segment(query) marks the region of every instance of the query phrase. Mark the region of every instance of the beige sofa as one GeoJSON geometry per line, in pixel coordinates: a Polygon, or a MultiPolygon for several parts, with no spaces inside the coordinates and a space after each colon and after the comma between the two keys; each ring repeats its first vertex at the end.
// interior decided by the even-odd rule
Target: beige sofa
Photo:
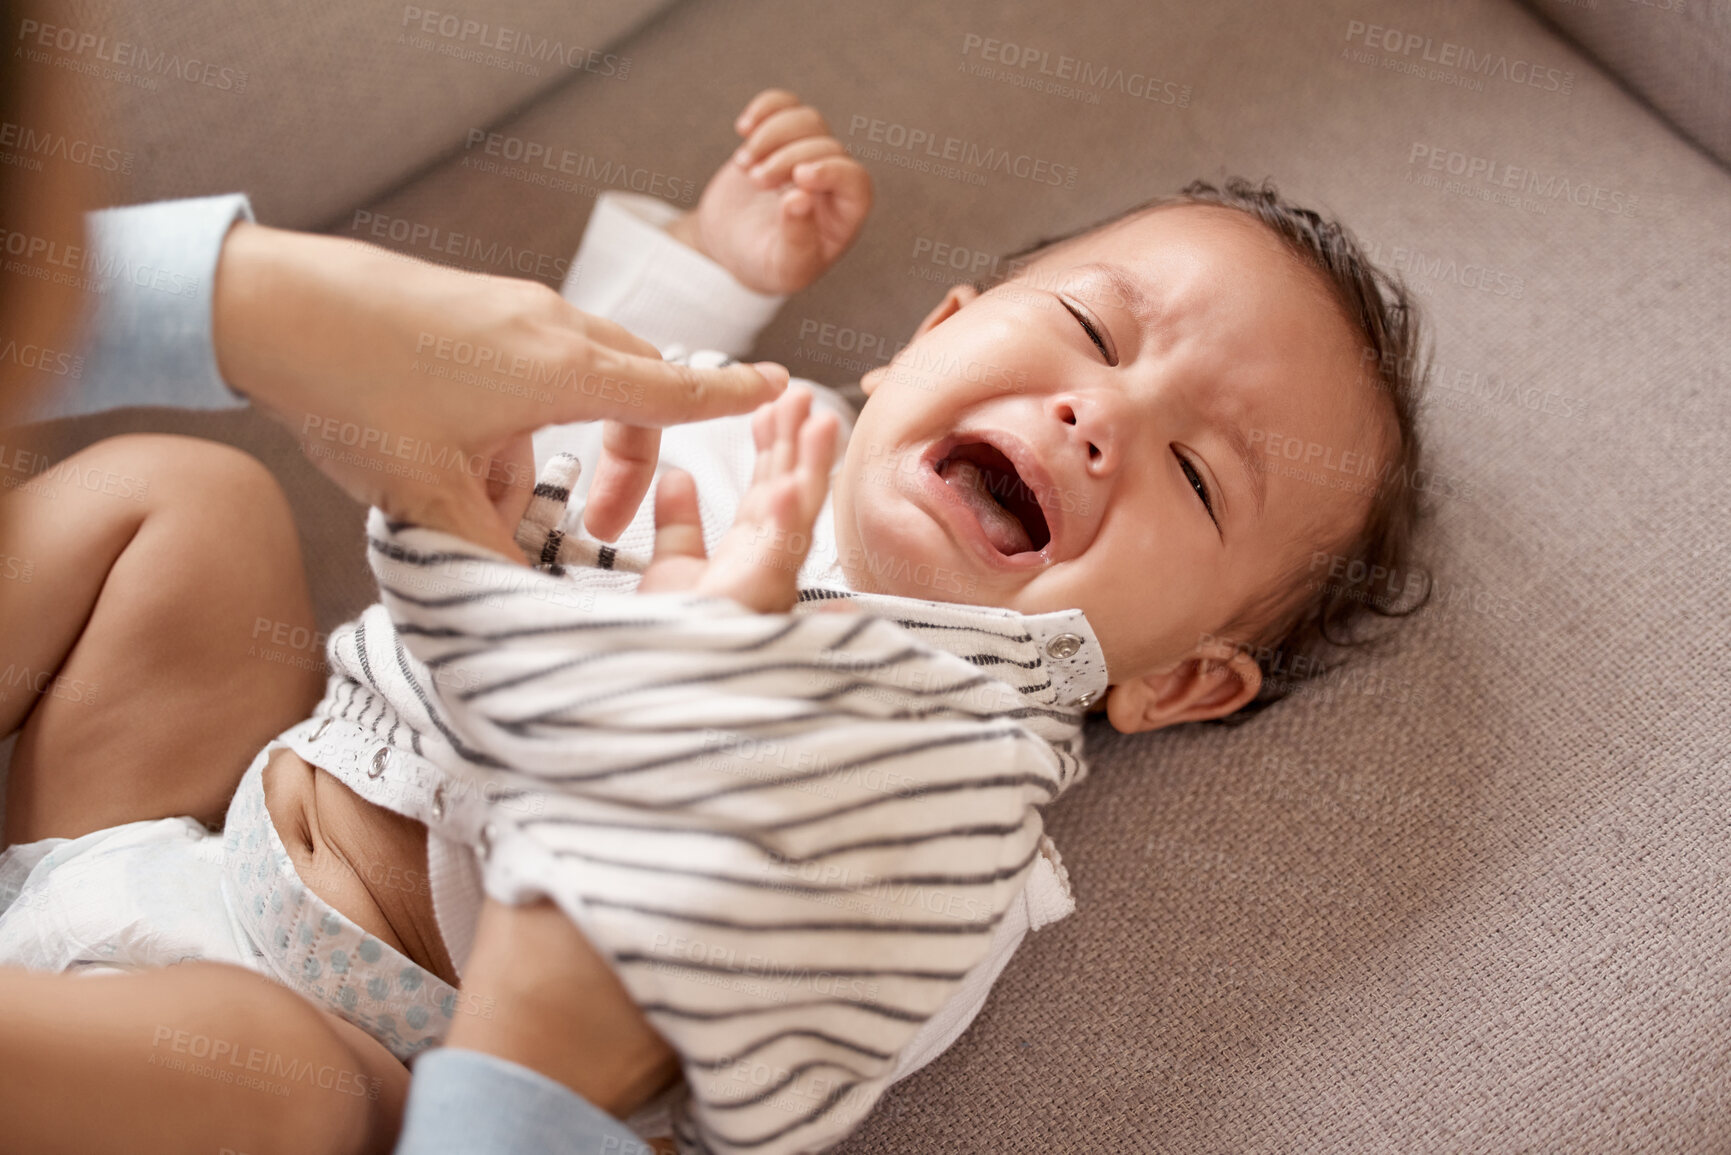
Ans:
{"type": "MultiPolygon", "coordinates": [[[[1731,201],[1728,0],[1458,0],[1448,3],[1119,0],[1065,5],[757,0],[449,3],[443,12],[584,48],[528,76],[521,57],[434,31],[398,41],[410,6],[373,0],[294,5],[156,0],[87,14],[248,73],[243,92],[187,83],[149,94],[92,90],[137,158],[130,200],[244,188],[266,221],[369,237],[426,256],[433,228],[558,261],[574,250],[594,193],[526,184],[463,165],[477,128],[589,157],[589,169],[698,188],[731,146],[731,115],[759,87],[789,85],[824,109],[841,138],[867,150],[879,203],[865,237],[824,282],[789,302],[756,352],[842,385],[901,342],[955,270],[1202,176],[1273,175],[1293,197],[1333,208],[1415,286],[1433,321],[1439,371],[1424,421],[1442,486],[1426,541],[1440,595],[1390,649],[1231,733],[1208,727],[1133,738],[1093,731],[1094,778],[1048,814],[1081,904],[1076,915],[1030,938],[970,1033],[940,1061],[895,1090],[846,1149],[853,1152],[1708,1151],[1731,1147],[1731,500],[1731,201]],[[1066,175],[1056,186],[969,164],[932,172],[881,123],[1049,161],[1066,175]]],[[[369,600],[356,510],[255,415],[199,417],[136,410],[61,428],[63,451],[118,429],[185,429],[243,444],[269,461],[294,496],[327,625],[369,600]]]]}

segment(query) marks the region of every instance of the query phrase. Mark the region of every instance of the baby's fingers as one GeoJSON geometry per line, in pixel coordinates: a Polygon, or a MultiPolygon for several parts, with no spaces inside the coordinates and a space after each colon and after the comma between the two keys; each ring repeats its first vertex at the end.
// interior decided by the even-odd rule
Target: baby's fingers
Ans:
{"type": "Polygon", "coordinates": [[[809,414],[809,399],[806,407],[778,405],[775,452],[787,452],[787,469],[754,486],[749,517],[756,527],[753,536],[756,565],[785,574],[797,574],[811,547],[814,524],[824,504],[836,451],[838,420],[830,413],[809,414]],[[782,437],[781,420],[795,422],[787,437],[782,437]]]}
{"type": "Polygon", "coordinates": [[[789,176],[798,188],[813,194],[829,193],[844,213],[855,219],[863,217],[871,206],[872,190],[870,175],[860,163],[843,150],[838,153],[800,162],[790,169],[789,176]]]}
{"type": "Polygon", "coordinates": [[[828,157],[847,157],[845,150],[839,141],[829,136],[810,136],[803,137],[781,147],[751,167],[750,174],[760,187],[777,188],[789,182],[795,167],[814,163],[828,157]]]}
{"type": "Polygon", "coordinates": [[[741,517],[777,524],[782,530],[809,530],[826,497],[837,450],[838,421],[831,412],[813,413],[813,397],[809,390],[797,387],[753,413],[752,430],[756,454],[751,489],[741,507],[741,517]]]}
{"type": "Polygon", "coordinates": [[[785,146],[804,138],[829,136],[829,128],[820,113],[807,106],[798,106],[773,113],[754,129],[746,141],[735,153],[735,160],[743,167],[749,169],[785,146]]]}
{"type": "Polygon", "coordinates": [[[800,432],[810,413],[812,398],[810,391],[804,388],[793,388],[777,401],[775,407],[775,440],[772,452],[772,473],[776,476],[792,474],[800,462],[801,452],[800,432]]]}
{"type": "Polygon", "coordinates": [[[796,94],[788,90],[776,88],[761,90],[748,104],[735,121],[735,131],[742,136],[747,136],[769,115],[782,109],[797,106],[800,102],[796,94]]]}
{"type": "Polygon", "coordinates": [[[655,539],[652,558],[637,588],[641,593],[686,590],[694,588],[705,572],[707,564],[695,481],[688,472],[670,468],[663,473],[655,493],[655,539]]]}
{"type": "Polygon", "coordinates": [[[772,450],[774,445],[776,402],[765,402],[752,413],[751,428],[755,453],[752,480],[754,486],[770,478],[773,459],[772,450]]]}
{"type": "Polygon", "coordinates": [[[705,558],[705,552],[696,486],[693,477],[683,470],[669,468],[665,471],[657,488],[655,507],[656,520],[654,554],[655,559],[674,556],[705,558]]]}
{"type": "Polygon", "coordinates": [[[799,449],[800,461],[796,476],[800,496],[801,516],[808,528],[814,523],[827,495],[838,446],[839,419],[828,411],[811,415],[804,423],[799,434],[799,449]]]}

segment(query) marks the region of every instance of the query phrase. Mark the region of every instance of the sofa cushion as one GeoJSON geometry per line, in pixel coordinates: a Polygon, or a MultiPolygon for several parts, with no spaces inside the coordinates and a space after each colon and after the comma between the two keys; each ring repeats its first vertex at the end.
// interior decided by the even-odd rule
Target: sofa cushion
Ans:
{"type": "Polygon", "coordinates": [[[1669,119],[1679,130],[1731,168],[1731,0],[1526,0],[1605,67],[1669,119]]]}
{"type": "Polygon", "coordinates": [[[560,0],[421,0],[314,0],[290,4],[235,4],[227,0],[131,1],[87,6],[88,16],[65,18],[67,26],[103,36],[102,45],[53,38],[47,51],[75,66],[117,69],[135,80],[91,86],[116,135],[135,156],[133,198],[145,200],[243,190],[250,193],[261,221],[288,227],[318,226],[385,190],[515,107],[562,85],[580,81],[629,85],[632,60],[612,47],[673,0],[612,0],[605,4],[573,4],[560,0]]]}

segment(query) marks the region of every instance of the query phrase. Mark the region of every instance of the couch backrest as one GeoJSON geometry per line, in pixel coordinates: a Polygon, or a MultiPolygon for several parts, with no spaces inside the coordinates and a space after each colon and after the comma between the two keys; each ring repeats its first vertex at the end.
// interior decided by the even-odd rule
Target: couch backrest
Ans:
{"type": "Polygon", "coordinates": [[[90,86],[113,137],[135,154],[128,199],[137,201],[244,189],[264,222],[291,227],[317,227],[387,190],[517,107],[566,84],[617,82],[628,78],[632,61],[613,47],[674,0],[611,0],[597,5],[560,0],[316,0],[266,4],[214,0],[88,0],[68,7],[65,30],[35,47],[66,59],[60,67],[128,73],[131,81],[90,86]]]}
{"type": "Polygon", "coordinates": [[[1731,0],[1524,0],[1597,59],[1599,63],[1673,123],[1674,127],[1731,168],[1731,0]]]}

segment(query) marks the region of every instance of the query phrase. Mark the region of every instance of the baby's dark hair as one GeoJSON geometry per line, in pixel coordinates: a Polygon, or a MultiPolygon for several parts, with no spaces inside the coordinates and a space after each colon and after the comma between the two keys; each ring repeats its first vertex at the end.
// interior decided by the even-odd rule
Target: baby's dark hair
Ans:
{"type": "Polygon", "coordinates": [[[1420,477],[1421,447],[1417,427],[1420,400],[1430,372],[1419,311],[1403,281],[1372,264],[1354,236],[1339,222],[1284,200],[1270,180],[1258,186],[1235,176],[1219,187],[1199,179],[1174,195],[1151,200],[1104,220],[1059,236],[1045,238],[998,261],[993,279],[975,287],[983,291],[1014,278],[1030,263],[1052,247],[1156,208],[1186,205],[1218,206],[1247,214],[1275,233],[1295,256],[1318,275],[1362,342],[1361,368],[1374,371],[1374,382],[1389,404],[1398,437],[1396,448],[1374,474],[1357,478],[1366,491],[1375,485],[1365,522],[1343,540],[1323,543],[1222,629],[1218,639],[1254,657],[1263,675],[1258,695],[1216,724],[1239,725],[1302,686],[1335,672],[1346,660],[1328,664],[1328,657],[1342,649],[1373,646],[1381,635],[1362,636],[1358,627],[1372,616],[1404,619],[1430,601],[1432,579],[1413,562],[1415,534],[1428,513],[1420,477]]]}

